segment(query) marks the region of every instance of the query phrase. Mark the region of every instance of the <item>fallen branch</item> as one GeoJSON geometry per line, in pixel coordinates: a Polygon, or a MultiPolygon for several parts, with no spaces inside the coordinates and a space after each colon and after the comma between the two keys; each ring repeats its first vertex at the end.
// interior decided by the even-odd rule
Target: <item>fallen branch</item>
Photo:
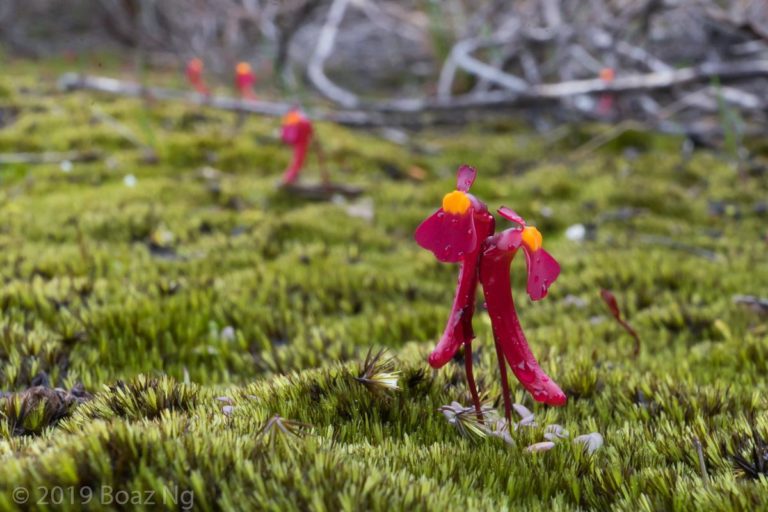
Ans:
{"type": "MultiPolygon", "coordinates": [[[[721,81],[768,76],[768,59],[750,61],[707,63],[688,68],[619,77],[609,83],[601,79],[571,80],[552,84],[530,85],[523,91],[494,91],[478,95],[471,94],[446,98],[410,98],[387,101],[360,102],[357,107],[334,110],[315,110],[312,118],[353,126],[417,125],[427,124],[462,123],[472,119],[474,115],[489,110],[499,112],[505,108],[511,109],[560,100],[579,95],[609,92],[614,94],[642,92],[709,80],[718,77],[721,81]]],[[[291,103],[245,100],[219,96],[204,96],[194,93],[162,88],[148,87],[135,83],[103,77],[86,76],[72,73],[61,76],[58,87],[66,91],[85,89],[127,96],[164,100],[176,100],[230,111],[281,117],[295,106],[291,103]]]]}
{"type": "Polygon", "coordinates": [[[488,82],[494,83],[510,91],[521,93],[525,92],[529,85],[522,79],[483,62],[473,57],[472,53],[482,48],[508,43],[519,29],[519,24],[516,19],[513,23],[489,37],[474,38],[461,41],[453,47],[448,58],[441,71],[438,84],[438,97],[445,100],[451,96],[451,90],[456,71],[459,67],[471,73],[488,82]]]}
{"type": "Polygon", "coordinates": [[[580,94],[592,94],[600,92],[622,92],[643,91],[668,88],[693,82],[709,80],[718,76],[721,80],[730,79],[739,79],[763,76],[768,76],[768,60],[758,60],[754,61],[705,63],[692,67],[619,77],[610,82],[599,79],[577,80],[533,87],[527,96],[545,99],[557,99],[580,94]]]}
{"type": "MultiPolygon", "coordinates": [[[[68,73],[61,76],[58,82],[59,89],[63,91],[88,90],[123,96],[148,99],[178,101],[199,106],[205,106],[222,110],[275,117],[281,117],[294,108],[296,104],[285,102],[274,102],[258,100],[245,100],[231,97],[210,95],[204,96],[197,93],[158,87],[147,87],[137,83],[105,77],[81,75],[76,73],[68,73]]],[[[347,125],[373,125],[384,124],[378,121],[370,114],[363,112],[349,110],[347,111],[317,111],[313,117],[320,120],[325,120],[347,125]]]]}
{"type": "MultiPolygon", "coordinates": [[[[666,133],[681,134],[696,134],[695,130],[683,129],[677,126],[670,125],[667,120],[680,111],[692,105],[710,112],[718,112],[717,98],[713,99],[708,96],[720,93],[723,100],[741,107],[757,109],[767,107],[761,102],[757,104],[752,101],[761,101],[752,95],[730,87],[722,87],[718,90],[710,87],[687,94],[676,101],[655,113],[655,129],[666,133]]],[[[631,129],[648,129],[652,126],[630,119],[626,119],[616,124],[610,126],[575,150],[570,157],[575,160],[583,158],[605,144],[631,129]]]]}
{"type": "Polygon", "coordinates": [[[320,33],[316,47],[307,69],[309,79],[318,90],[329,99],[342,106],[349,108],[354,108],[360,103],[357,96],[333,83],[326,75],[324,69],[325,62],[332,53],[339,27],[349,4],[351,0],[335,0],[329,11],[326,22],[320,33]]]}

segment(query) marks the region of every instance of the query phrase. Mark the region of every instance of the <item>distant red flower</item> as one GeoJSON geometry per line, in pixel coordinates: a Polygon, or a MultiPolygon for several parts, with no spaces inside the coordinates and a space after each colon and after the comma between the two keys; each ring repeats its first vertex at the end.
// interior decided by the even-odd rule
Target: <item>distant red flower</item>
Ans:
{"type": "MultiPolygon", "coordinates": [[[[613,109],[614,101],[614,94],[607,92],[603,92],[599,97],[597,109],[598,113],[602,115],[610,115],[613,109]]],[[[615,70],[609,66],[600,70],[599,76],[601,80],[607,84],[612,83],[615,79],[615,70]]]]}
{"type": "Polygon", "coordinates": [[[256,97],[253,88],[256,82],[256,77],[252,70],[251,65],[245,62],[241,62],[236,65],[235,81],[235,85],[242,98],[247,99],[255,99],[256,97]]]}
{"type": "Polygon", "coordinates": [[[298,109],[294,109],[283,117],[281,138],[284,143],[293,146],[293,157],[291,163],[285,171],[282,178],[283,184],[289,185],[295,182],[303,165],[312,140],[313,132],[313,126],[310,120],[305,116],[298,109]]]}
{"type": "Polygon", "coordinates": [[[610,67],[606,67],[601,69],[599,73],[600,79],[608,83],[612,82],[615,78],[615,70],[610,67]]]}
{"type": "Polygon", "coordinates": [[[186,72],[187,80],[197,92],[204,95],[208,95],[210,92],[204,81],[203,76],[204,65],[202,60],[198,58],[192,58],[187,65],[186,72]]]}
{"type": "Polygon", "coordinates": [[[505,358],[518,379],[537,401],[553,405],[562,405],[567,401],[564,393],[540,368],[527,343],[514,308],[510,286],[510,265],[518,249],[523,248],[528,266],[528,293],[534,301],[546,296],[549,287],[559,274],[560,268],[554,258],[542,248],[542,236],[535,227],[529,227],[521,217],[508,208],[502,208],[498,213],[521,226],[495,234],[495,220],[483,203],[468,192],[476,177],[476,170],[468,166],[461,166],[458,171],[456,190],[444,196],[441,208],[420,224],[415,233],[415,239],[419,245],[433,252],[440,262],[461,262],[458,284],[451,312],[442,337],[429,357],[429,362],[435,369],[445,365],[463,344],[465,351],[465,363],[468,380],[478,414],[480,405],[472,374],[471,342],[474,337],[472,319],[478,280],[482,283],[486,301],[493,328],[502,379],[506,413],[510,416],[511,404],[507,383],[505,358]]]}

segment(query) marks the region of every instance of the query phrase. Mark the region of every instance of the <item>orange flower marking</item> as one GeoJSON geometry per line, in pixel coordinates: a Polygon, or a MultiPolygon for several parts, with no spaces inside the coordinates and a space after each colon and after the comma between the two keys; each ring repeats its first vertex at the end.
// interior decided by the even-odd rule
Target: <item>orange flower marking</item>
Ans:
{"type": "Polygon", "coordinates": [[[251,73],[251,65],[245,62],[241,62],[237,64],[236,69],[236,73],[239,75],[246,75],[251,73]]]}
{"type": "Polygon", "coordinates": [[[202,71],[203,67],[203,63],[201,59],[197,58],[194,58],[189,61],[189,69],[197,72],[202,71]]]}
{"type": "Polygon", "coordinates": [[[294,110],[287,113],[283,118],[281,123],[285,126],[294,125],[300,123],[302,120],[302,115],[298,111],[294,110]]]}
{"type": "Polygon", "coordinates": [[[452,214],[465,214],[471,205],[471,201],[465,192],[456,190],[445,195],[442,202],[442,207],[445,212],[452,214]]]}
{"type": "Polygon", "coordinates": [[[532,226],[526,226],[523,230],[522,235],[522,239],[524,244],[533,252],[538,250],[542,247],[543,238],[541,234],[537,228],[532,226]]]}
{"type": "Polygon", "coordinates": [[[601,80],[605,81],[606,82],[612,82],[615,78],[615,73],[614,69],[610,67],[606,67],[606,68],[601,69],[599,75],[601,80]]]}

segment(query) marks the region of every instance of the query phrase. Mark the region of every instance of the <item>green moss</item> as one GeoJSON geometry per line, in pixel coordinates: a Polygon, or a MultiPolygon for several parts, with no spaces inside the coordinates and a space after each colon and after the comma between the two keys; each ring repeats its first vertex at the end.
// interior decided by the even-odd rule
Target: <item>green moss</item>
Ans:
{"type": "MultiPolygon", "coordinates": [[[[764,501],[766,481],[735,470],[734,461],[768,436],[768,404],[765,400],[768,339],[764,313],[732,303],[733,294],[764,295],[768,282],[765,260],[765,218],[757,207],[768,193],[767,173],[738,173],[720,156],[702,151],[683,159],[676,138],[632,132],[576,161],[566,158],[603,129],[598,126],[564,128],[562,138],[540,137],[513,123],[465,127],[458,131],[414,134],[408,147],[395,145],[369,133],[322,124],[317,131],[333,178],[363,187],[373,215],[360,217],[345,201],[307,202],[274,187],[291,155],[275,138],[276,120],[251,117],[236,128],[234,115],[181,105],[156,103],[148,111],[142,101],[77,93],[62,95],[38,86],[37,93],[2,98],[13,114],[0,129],[0,152],[96,150],[101,159],[63,171],[56,165],[3,167],[0,178],[0,510],[16,509],[11,493],[15,487],[154,491],[158,501],[172,489],[192,492],[198,508],[285,510],[329,509],[530,510],[744,510],[764,501]],[[466,161],[481,171],[473,192],[493,207],[509,205],[543,230],[546,246],[562,264],[563,273],[546,300],[532,304],[524,294],[523,262],[515,262],[515,298],[534,353],[572,398],[564,409],[541,408],[515,385],[515,399],[536,412],[537,427],[517,430],[511,441],[463,439],[437,409],[453,400],[468,403],[461,364],[452,362],[434,375],[424,361],[443,327],[453,293],[456,268],[439,263],[412,241],[412,231],[454,185],[455,166],[466,161]],[[400,375],[400,392],[375,393],[354,377],[371,346],[390,348],[400,375]],[[606,445],[591,457],[568,441],[535,456],[523,451],[553,422],[576,434],[598,431],[606,445]],[[611,288],[643,341],[639,358],[631,359],[633,340],[612,320],[598,293],[611,288]],[[274,446],[259,432],[273,415],[308,426],[274,446]],[[577,222],[590,226],[590,240],[568,241],[564,231],[577,222]],[[702,478],[693,436],[701,441],[709,482],[702,478]],[[113,117],[124,129],[99,121],[99,111],[113,117]],[[152,145],[158,161],[147,161],[145,145],[152,145]],[[78,382],[94,395],[72,395],[78,382]]],[[[498,406],[500,389],[489,319],[480,312],[475,321],[476,376],[486,399],[498,406]]],[[[317,183],[321,168],[313,155],[302,179],[317,183]]],[[[31,69],[18,63],[23,83],[36,84],[31,69]]]]}

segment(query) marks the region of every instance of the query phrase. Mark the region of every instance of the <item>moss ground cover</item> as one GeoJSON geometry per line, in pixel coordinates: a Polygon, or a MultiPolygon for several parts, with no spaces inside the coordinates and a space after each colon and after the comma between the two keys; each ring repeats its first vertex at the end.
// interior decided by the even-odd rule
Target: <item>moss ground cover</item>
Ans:
{"type": "MultiPolygon", "coordinates": [[[[739,170],[714,152],[682,153],[679,139],[635,133],[576,161],[567,157],[599,127],[562,128],[558,137],[539,136],[517,125],[474,126],[413,134],[411,147],[396,145],[370,133],[323,124],[315,126],[335,179],[365,188],[362,200],[311,202],[280,192],[275,186],[291,154],[277,139],[278,120],[250,117],[236,134],[232,115],[178,104],[152,104],[85,93],[62,95],[24,64],[9,64],[0,84],[0,153],[77,151],[96,154],[92,162],[0,166],[0,511],[36,507],[47,488],[75,489],[59,505],[79,510],[87,488],[95,491],[90,506],[98,508],[100,488],[155,493],[155,503],[174,508],[162,495],[173,488],[191,491],[200,509],[329,510],[577,510],[744,510],[765,507],[768,480],[738,466],[735,457],[751,462],[764,456],[768,430],[766,313],[733,302],[733,296],[768,294],[767,236],[768,155],[757,153],[750,165],[739,170]],[[413,230],[453,186],[458,164],[476,165],[482,177],[472,190],[491,204],[509,205],[544,232],[544,245],[563,266],[546,302],[532,303],[525,297],[524,262],[515,263],[515,299],[533,351],[570,398],[566,408],[537,406],[515,382],[515,400],[535,411],[539,426],[514,432],[511,445],[494,438],[466,439],[437,410],[454,400],[469,404],[460,360],[433,375],[425,360],[445,324],[457,268],[441,264],[412,241],[413,230]],[[390,349],[401,391],[376,393],[355,378],[370,347],[390,349]],[[558,423],[572,433],[601,432],[606,444],[591,456],[567,441],[544,453],[525,453],[548,423],[558,423]],[[634,341],[611,317],[599,289],[611,289],[643,341],[639,358],[631,358],[634,341]],[[275,415],[303,424],[297,435],[258,432],[275,415]],[[585,225],[585,240],[573,241],[564,235],[572,224],[585,225]],[[26,506],[13,502],[17,486],[31,490],[26,506]],[[706,478],[702,473],[695,440],[701,442],[706,478]],[[157,158],[147,159],[145,145],[153,147],[157,158]]],[[[490,322],[481,307],[475,325],[476,377],[487,402],[502,408],[490,322]]],[[[301,179],[319,180],[317,164],[312,158],[301,179]]]]}

